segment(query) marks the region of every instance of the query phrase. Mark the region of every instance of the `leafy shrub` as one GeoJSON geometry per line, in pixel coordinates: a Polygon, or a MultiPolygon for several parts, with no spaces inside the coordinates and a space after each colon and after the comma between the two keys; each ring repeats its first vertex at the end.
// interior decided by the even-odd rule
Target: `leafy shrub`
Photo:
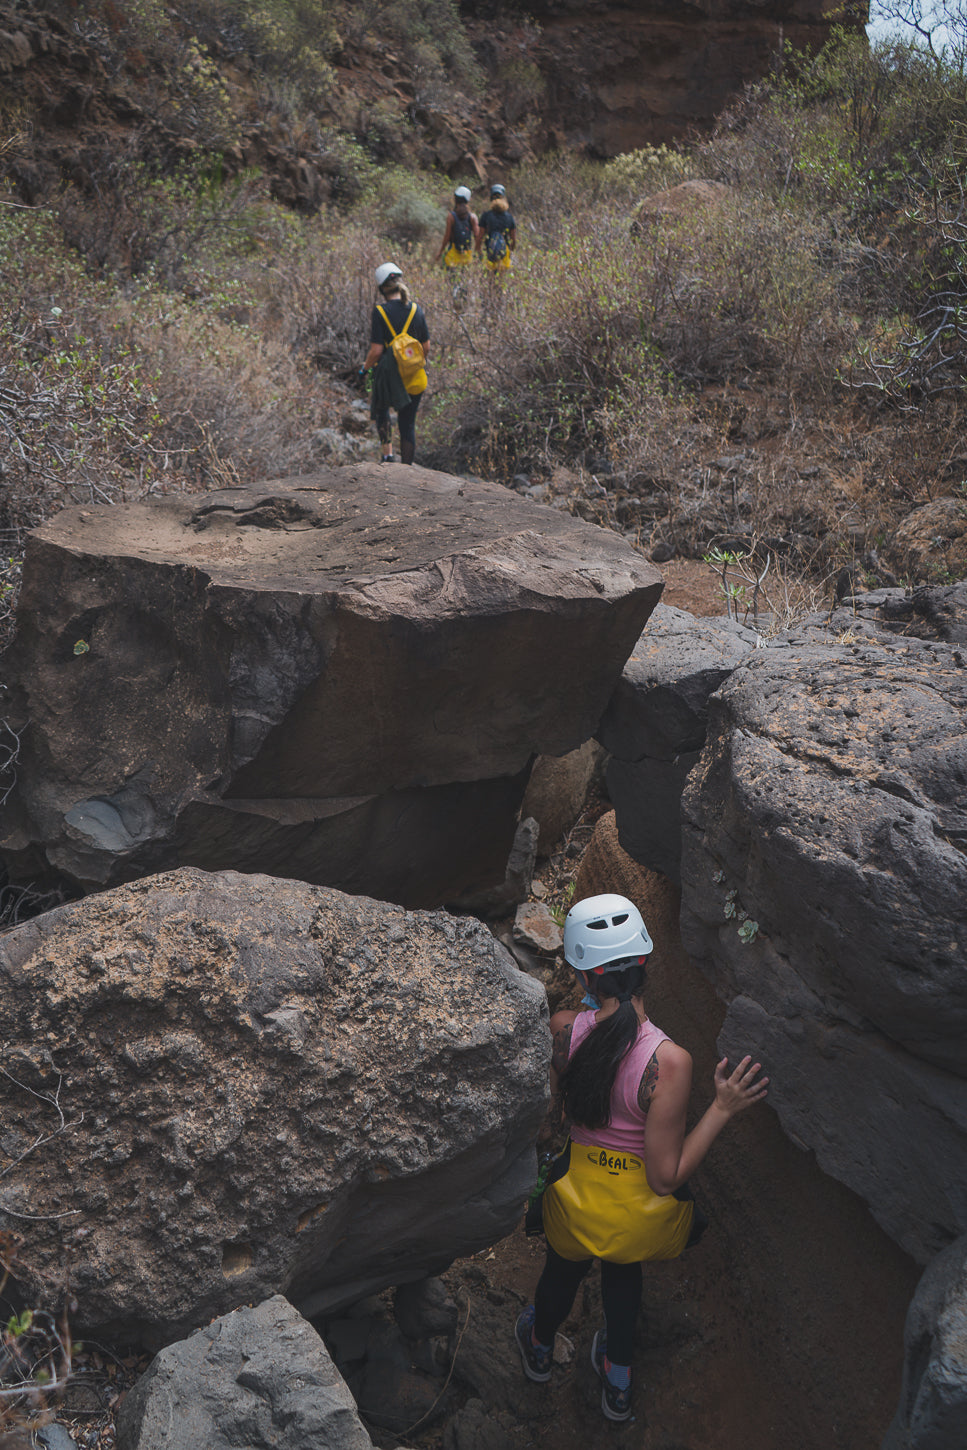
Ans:
{"type": "Polygon", "coordinates": [[[396,49],[416,75],[418,87],[432,81],[443,82],[464,92],[479,90],[482,82],[478,65],[454,0],[353,0],[344,0],[340,7],[344,42],[346,46],[367,39],[381,40],[396,49]]]}
{"type": "Polygon", "coordinates": [[[91,266],[136,277],[151,272],[167,286],[177,286],[187,265],[204,250],[217,247],[227,232],[245,233],[261,185],[252,175],[225,179],[220,155],[199,153],[163,172],[158,164],[141,160],[136,136],[125,154],[104,148],[98,160],[90,159],[97,190],[92,196],[65,189],[57,202],[57,214],[65,236],[91,266]]]}
{"type": "Polygon", "coordinates": [[[516,125],[527,112],[539,106],[546,94],[546,84],[538,67],[531,61],[521,56],[509,59],[500,66],[498,73],[499,90],[503,98],[504,112],[511,125],[516,125]]]}
{"type": "Polygon", "coordinates": [[[246,53],[269,81],[285,80],[294,85],[300,104],[311,109],[320,108],[331,90],[334,78],[331,60],[342,47],[338,7],[329,0],[263,0],[259,6],[222,1],[220,21],[223,28],[226,21],[234,28],[246,53]]]}
{"type": "Polygon", "coordinates": [[[313,125],[310,130],[317,156],[323,169],[328,174],[333,200],[347,210],[372,196],[379,170],[364,146],[354,137],[331,127],[320,131],[313,125]]]}
{"type": "Polygon", "coordinates": [[[646,147],[620,155],[603,167],[603,189],[613,201],[636,204],[649,195],[675,186],[692,175],[692,165],[687,154],[680,150],[661,145],[646,147]]]}
{"type": "Polygon", "coordinates": [[[404,148],[412,132],[412,126],[406,114],[402,101],[395,97],[386,97],[361,109],[356,122],[356,133],[368,154],[375,160],[387,163],[397,159],[404,148]]]}

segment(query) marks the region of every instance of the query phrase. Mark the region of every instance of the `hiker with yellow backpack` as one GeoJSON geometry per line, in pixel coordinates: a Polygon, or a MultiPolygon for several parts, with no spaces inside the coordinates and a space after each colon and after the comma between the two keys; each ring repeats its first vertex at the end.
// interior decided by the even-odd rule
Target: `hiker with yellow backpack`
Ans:
{"type": "Polygon", "coordinates": [[[493,275],[510,269],[512,265],[512,254],[515,249],[517,236],[515,220],[506,197],[506,191],[503,185],[496,183],[490,189],[491,203],[489,209],[480,215],[476,247],[477,255],[481,254],[482,249],[487,270],[493,275]]]}
{"type": "Polygon", "coordinates": [[[428,384],[425,367],[429,344],[429,333],[423,310],[411,300],[399,267],[395,263],[387,262],[377,267],[375,275],[379,298],[372,313],[369,351],[361,372],[365,373],[374,368],[370,412],[380,438],[382,463],[394,462],[390,409],[396,411],[400,440],[400,459],[405,464],[413,464],[415,451],[415,421],[420,399],[428,384]]]}
{"type": "Polygon", "coordinates": [[[434,261],[438,262],[443,258],[447,271],[471,264],[473,260],[474,246],[479,236],[479,223],[476,214],[470,210],[471,192],[465,185],[455,189],[453,210],[448,212],[444,235],[434,261]]]}

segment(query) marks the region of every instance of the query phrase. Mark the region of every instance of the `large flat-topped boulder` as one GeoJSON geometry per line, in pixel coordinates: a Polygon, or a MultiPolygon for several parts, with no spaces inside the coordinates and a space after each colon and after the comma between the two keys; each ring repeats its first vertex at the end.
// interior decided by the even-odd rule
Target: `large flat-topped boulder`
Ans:
{"type": "Polygon", "coordinates": [[[464,888],[501,880],[529,765],[535,754],[563,754],[589,739],[663,585],[657,570],[614,534],[491,486],[420,469],[364,464],[249,488],[121,506],[68,509],[29,537],[16,637],[6,660],[12,723],[23,730],[17,776],[0,848],[15,879],[59,879],[86,890],[174,864],[270,870],[426,905],[453,898],[464,888]]]}
{"type": "Polygon", "coordinates": [[[390,1285],[421,1279],[512,1231],[535,1176],[534,1138],[546,1106],[550,1043],[544,989],[517,968],[504,947],[475,918],[418,912],[294,881],[185,869],[103,892],[31,920],[0,938],[0,1228],[22,1234],[28,1217],[27,1303],[43,1302],[70,1257],[73,1329],[169,1341],[222,1313],[281,1291],[309,1314],[329,1311],[390,1285]]]}

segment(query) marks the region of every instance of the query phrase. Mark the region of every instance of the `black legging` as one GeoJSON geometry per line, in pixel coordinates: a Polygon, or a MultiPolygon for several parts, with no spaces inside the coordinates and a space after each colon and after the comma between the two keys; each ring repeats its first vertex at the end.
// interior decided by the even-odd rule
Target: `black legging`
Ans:
{"type": "MultiPolygon", "coordinates": [[[[609,1360],[620,1365],[631,1365],[634,1331],[642,1295],[642,1266],[640,1262],[621,1264],[601,1260],[602,1299],[607,1327],[607,1352],[609,1360]]],[[[535,1293],[535,1338],[544,1345],[552,1345],[558,1328],[570,1312],[579,1285],[593,1263],[592,1259],[573,1261],[561,1258],[548,1243],[546,1262],[535,1293]]]]}
{"type": "MultiPolygon", "coordinates": [[[[410,403],[398,412],[397,419],[401,444],[408,443],[415,445],[415,421],[417,411],[422,394],[418,394],[411,397],[410,403]]],[[[377,414],[376,423],[378,435],[381,441],[385,443],[390,441],[392,434],[389,408],[377,414]]]]}

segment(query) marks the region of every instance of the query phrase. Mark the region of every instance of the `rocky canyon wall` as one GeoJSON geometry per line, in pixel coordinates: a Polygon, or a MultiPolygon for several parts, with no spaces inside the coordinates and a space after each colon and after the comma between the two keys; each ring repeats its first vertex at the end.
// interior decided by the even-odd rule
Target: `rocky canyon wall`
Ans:
{"type": "Polygon", "coordinates": [[[492,73],[507,84],[528,60],[540,73],[545,90],[539,104],[541,144],[584,149],[594,156],[609,157],[649,144],[666,142],[709,127],[744,85],[767,75],[783,45],[812,51],[824,45],[834,24],[860,29],[868,19],[868,4],[840,6],[829,0],[632,0],[620,5],[603,0],[537,0],[526,7],[534,24],[523,26],[509,8],[470,2],[462,6],[463,15],[474,24],[479,50],[492,73]]]}

